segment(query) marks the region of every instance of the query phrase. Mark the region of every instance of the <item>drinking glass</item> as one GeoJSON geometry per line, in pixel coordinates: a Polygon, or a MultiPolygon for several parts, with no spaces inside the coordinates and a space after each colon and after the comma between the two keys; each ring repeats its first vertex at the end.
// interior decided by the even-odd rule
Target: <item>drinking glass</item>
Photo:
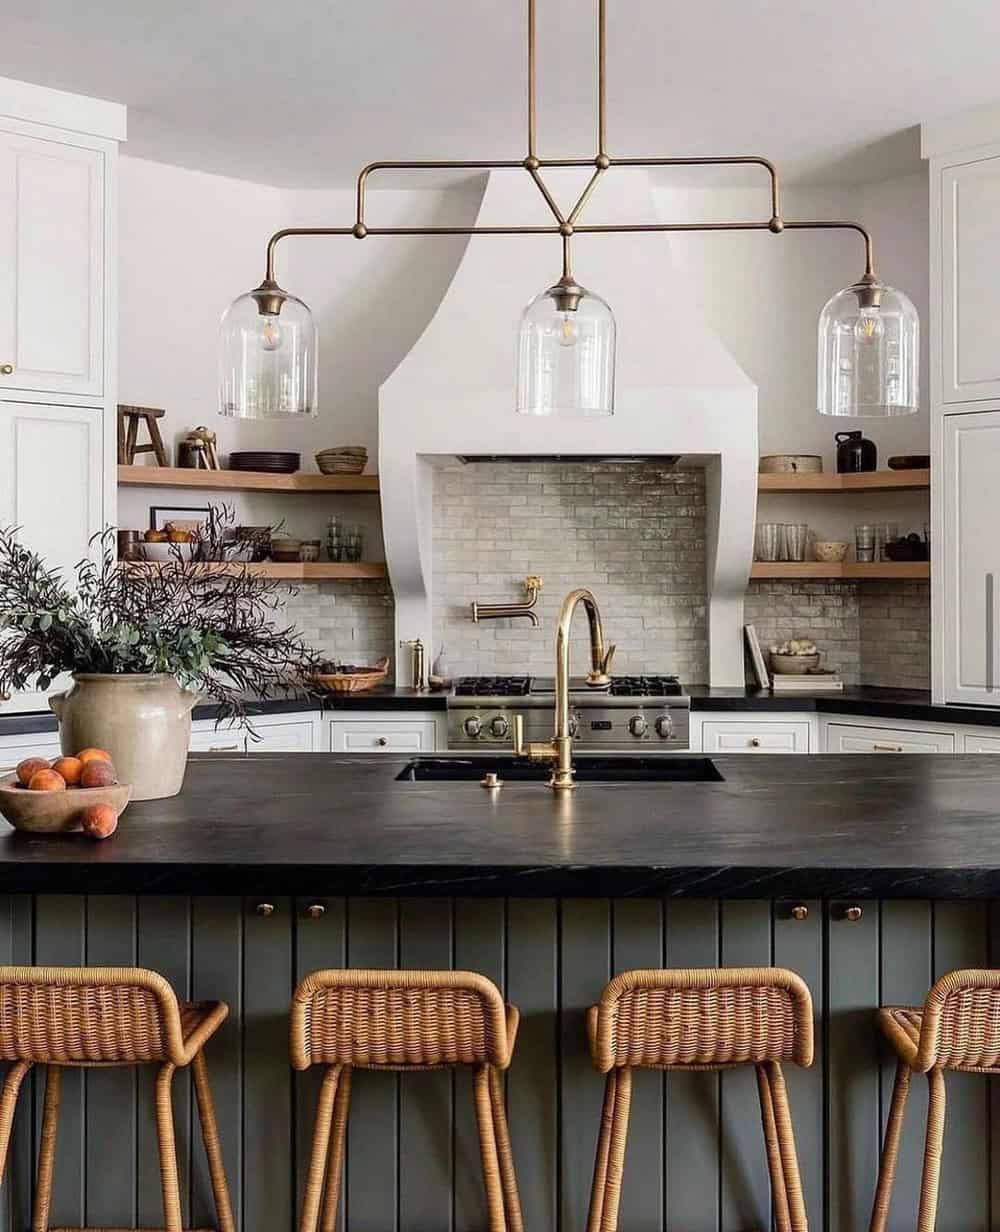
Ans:
{"type": "Polygon", "coordinates": [[[346,533],[344,541],[344,559],[351,562],[359,562],[362,558],[362,534],[358,528],[354,528],[346,533]]]}
{"type": "Polygon", "coordinates": [[[771,523],[758,523],[755,532],[755,559],[759,561],[771,562],[779,560],[783,544],[783,528],[781,524],[771,523]]]}
{"type": "Polygon", "coordinates": [[[805,560],[808,540],[808,524],[784,524],[783,529],[783,541],[784,547],[783,560],[800,562],[805,560]]]}
{"type": "Polygon", "coordinates": [[[876,546],[876,559],[883,560],[888,560],[885,550],[886,543],[899,539],[899,524],[889,523],[882,523],[875,526],[876,546]]]}
{"type": "Polygon", "coordinates": [[[875,561],[876,538],[876,526],[865,524],[855,527],[856,560],[860,563],[871,563],[875,561]]]}

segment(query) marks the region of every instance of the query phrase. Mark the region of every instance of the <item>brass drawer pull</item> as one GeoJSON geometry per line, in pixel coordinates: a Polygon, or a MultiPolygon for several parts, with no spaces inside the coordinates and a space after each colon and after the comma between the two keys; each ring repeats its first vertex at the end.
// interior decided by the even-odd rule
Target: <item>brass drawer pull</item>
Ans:
{"type": "Polygon", "coordinates": [[[210,745],[207,751],[213,752],[230,751],[239,751],[239,746],[237,743],[232,745],[210,745]]]}
{"type": "Polygon", "coordinates": [[[904,750],[902,745],[890,745],[874,743],[872,747],[874,752],[879,752],[902,753],[904,750]]]}
{"type": "Polygon", "coordinates": [[[14,365],[10,363],[5,363],[0,366],[0,374],[7,376],[13,374],[14,370],[14,365]]]}
{"type": "Polygon", "coordinates": [[[861,920],[863,916],[863,910],[862,906],[856,904],[847,907],[844,911],[844,919],[850,922],[857,922],[861,920]]]}
{"type": "Polygon", "coordinates": [[[789,911],[792,919],[800,922],[808,919],[809,911],[808,906],[804,904],[794,904],[789,911]]]}
{"type": "Polygon", "coordinates": [[[275,908],[273,904],[268,902],[261,902],[256,905],[255,910],[256,914],[264,918],[270,918],[275,912],[275,908]]]}

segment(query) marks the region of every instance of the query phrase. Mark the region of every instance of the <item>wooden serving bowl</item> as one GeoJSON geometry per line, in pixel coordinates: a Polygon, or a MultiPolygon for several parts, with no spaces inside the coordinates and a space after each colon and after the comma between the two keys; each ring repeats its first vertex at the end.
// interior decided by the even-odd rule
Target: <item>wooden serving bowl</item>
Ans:
{"type": "Polygon", "coordinates": [[[80,819],[86,807],[96,804],[108,804],[120,815],[128,804],[132,793],[132,785],[118,784],[109,787],[77,788],[49,792],[33,791],[18,785],[16,773],[0,777],[0,813],[12,827],[18,830],[37,833],[65,833],[82,830],[80,819]]]}
{"type": "Polygon", "coordinates": [[[371,668],[357,667],[348,672],[334,673],[315,673],[310,678],[315,685],[330,692],[349,693],[363,692],[373,688],[384,680],[388,671],[389,661],[387,657],[380,660],[371,668]]]}

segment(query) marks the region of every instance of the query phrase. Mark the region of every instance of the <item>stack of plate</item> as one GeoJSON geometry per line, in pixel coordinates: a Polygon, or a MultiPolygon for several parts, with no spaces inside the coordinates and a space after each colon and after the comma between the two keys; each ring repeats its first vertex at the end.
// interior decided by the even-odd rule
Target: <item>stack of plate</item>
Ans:
{"type": "Polygon", "coordinates": [[[315,455],[318,468],[323,474],[331,475],[340,474],[359,474],[363,472],[367,462],[368,450],[364,447],[352,447],[348,446],[325,449],[315,455]]]}
{"type": "Polygon", "coordinates": [[[229,454],[228,464],[231,470],[286,474],[298,471],[300,464],[300,454],[293,452],[269,451],[242,451],[229,454]]]}

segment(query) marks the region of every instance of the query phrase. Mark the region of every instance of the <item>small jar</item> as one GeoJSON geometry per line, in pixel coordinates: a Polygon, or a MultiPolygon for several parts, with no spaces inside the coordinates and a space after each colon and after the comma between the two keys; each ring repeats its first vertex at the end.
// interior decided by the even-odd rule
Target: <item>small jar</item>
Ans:
{"type": "Polygon", "coordinates": [[[319,539],[312,539],[308,540],[303,540],[300,551],[300,558],[302,562],[309,563],[319,561],[320,555],[321,543],[319,539]]]}

